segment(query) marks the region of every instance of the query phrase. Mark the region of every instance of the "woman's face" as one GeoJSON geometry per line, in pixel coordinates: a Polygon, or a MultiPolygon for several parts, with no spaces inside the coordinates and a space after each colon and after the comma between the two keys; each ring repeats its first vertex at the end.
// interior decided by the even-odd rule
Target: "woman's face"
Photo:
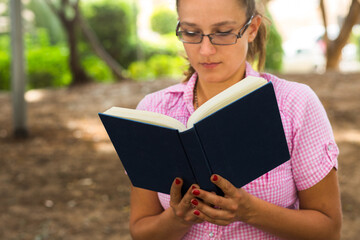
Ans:
{"type": "MultiPolygon", "coordinates": [[[[200,44],[192,44],[184,43],[184,47],[191,64],[197,72],[200,80],[211,83],[229,82],[234,83],[243,78],[245,70],[245,63],[248,46],[248,42],[251,42],[255,38],[258,27],[261,21],[261,17],[255,17],[243,36],[237,40],[237,44],[224,46],[218,45],[212,45],[208,37],[204,37],[200,44]]],[[[247,21],[246,10],[240,6],[237,0],[179,0],[178,12],[181,25],[180,31],[199,32],[205,34],[221,32],[231,32],[237,34],[247,21]]]]}

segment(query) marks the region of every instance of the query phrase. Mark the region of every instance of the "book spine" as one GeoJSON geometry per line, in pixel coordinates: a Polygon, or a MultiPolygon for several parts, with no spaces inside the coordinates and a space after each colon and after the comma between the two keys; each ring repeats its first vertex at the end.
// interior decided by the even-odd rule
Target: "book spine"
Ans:
{"type": "Polygon", "coordinates": [[[179,134],[178,133],[179,140],[183,149],[183,151],[186,157],[186,160],[193,176],[193,181],[195,178],[195,182],[192,182],[190,179],[184,178],[183,177],[182,195],[186,195],[185,194],[188,190],[192,184],[197,183],[198,183],[197,177],[196,176],[187,151],[186,150],[185,143],[183,142],[186,142],[182,136],[183,136],[183,132],[178,132],[179,134]]]}
{"type": "Polygon", "coordinates": [[[180,138],[189,161],[189,165],[191,166],[195,178],[200,187],[201,188],[208,191],[212,191],[219,192],[215,185],[210,181],[210,179],[212,172],[207,160],[201,144],[194,128],[188,130],[180,133],[180,138]]]}
{"type": "MultiPolygon", "coordinates": [[[[212,168],[208,158],[204,147],[200,137],[198,136],[200,136],[197,131],[196,126],[195,124],[193,128],[194,129],[195,135],[198,142],[200,146],[202,153],[202,154],[204,157],[204,163],[205,163],[210,174],[210,175],[208,178],[209,180],[212,174],[216,174],[215,173],[212,168]]],[[[213,184],[211,187],[213,192],[214,192],[218,195],[219,195],[223,196],[224,194],[222,190],[215,185],[213,184]]]]}

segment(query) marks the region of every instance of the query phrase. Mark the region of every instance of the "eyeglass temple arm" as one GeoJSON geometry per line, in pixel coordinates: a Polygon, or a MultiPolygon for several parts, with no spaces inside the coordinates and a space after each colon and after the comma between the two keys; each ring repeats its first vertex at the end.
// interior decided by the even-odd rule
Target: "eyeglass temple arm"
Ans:
{"type": "Polygon", "coordinates": [[[180,35],[179,34],[180,22],[180,21],[181,20],[178,20],[176,28],[176,36],[180,35]]]}
{"type": "Polygon", "coordinates": [[[241,28],[237,36],[239,38],[243,37],[242,36],[250,25],[252,21],[252,19],[253,19],[255,15],[252,15],[245,25],[241,28]]]}

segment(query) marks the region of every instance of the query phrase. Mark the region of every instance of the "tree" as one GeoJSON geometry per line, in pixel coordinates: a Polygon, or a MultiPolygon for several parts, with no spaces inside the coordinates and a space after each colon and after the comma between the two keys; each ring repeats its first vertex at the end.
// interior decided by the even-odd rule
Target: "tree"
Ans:
{"type": "Polygon", "coordinates": [[[100,42],[94,31],[92,29],[87,23],[84,17],[79,13],[79,21],[80,27],[84,35],[87,39],[90,45],[94,51],[97,55],[99,57],[105,62],[112,71],[113,75],[119,80],[122,80],[126,78],[122,75],[122,73],[123,67],[112,58],[104,48],[100,42]]]}
{"type": "Polygon", "coordinates": [[[360,19],[360,0],[352,0],[351,7],[350,5],[349,11],[343,23],[337,38],[333,40],[329,40],[327,30],[327,19],[326,8],[324,0],[320,0],[320,5],[323,21],[324,27],[325,29],[324,40],[326,44],[326,60],[327,58],[326,69],[329,70],[338,70],[341,57],[341,50],[346,44],[350,36],[353,27],[360,19]]]}
{"type": "Polygon", "coordinates": [[[69,63],[73,78],[72,85],[75,85],[91,81],[84,70],[81,65],[79,54],[77,48],[78,34],[77,30],[77,26],[80,27],[83,34],[88,41],[97,56],[101,58],[108,66],[112,71],[113,75],[120,80],[124,79],[124,76],[122,74],[123,67],[118,64],[106,51],[98,39],[95,33],[87,23],[85,19],[82,15],[79,9],[79,0],[62,0],[55,2],[51,0],[46,0],[46,1],[50,7],[60,20],[67,34],[68,38],[68,43],[70,50],[70,59],[69,63]],[[57,8],[55,3],[60,4],[57,8]]]}
{"type": "Polygon", "coordinates": [[[67,40],[69,48],[70,53],[69,60],[69,65],[72,75],[72,85],[76,85],[86,83],[90,81],[90,79],[81,65],[79,53],[77,48],[78,36],[77,28],[79,20],[79,0],[45,0],[54,13],[58,16],[67,36],[67,40]]]}

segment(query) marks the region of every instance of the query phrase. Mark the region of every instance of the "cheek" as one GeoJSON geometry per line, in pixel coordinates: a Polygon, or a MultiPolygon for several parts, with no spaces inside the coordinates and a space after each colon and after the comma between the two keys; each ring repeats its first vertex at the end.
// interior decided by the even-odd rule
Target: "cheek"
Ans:
{"type": "Polygon", "coordinates": [[[184,48],[187,56],[191,64],[192,63],[195,61],[195,60],[197,56],[199,56],[198,52],[199,52],[196,48],[196,47],[197,46],[193,45],[184,44],[184,48]]]}
{"type": "Polygon", "coordinates": [[[223,53],[223,58],[225,61],[225,63],[230,65],[236,68],[236,66],[240,65],[246,60],[247,50],[247,44],[243,44],[241,45],[237,45],[235,46],[231,49],[227,49],[227,51],[223,53]]]}

